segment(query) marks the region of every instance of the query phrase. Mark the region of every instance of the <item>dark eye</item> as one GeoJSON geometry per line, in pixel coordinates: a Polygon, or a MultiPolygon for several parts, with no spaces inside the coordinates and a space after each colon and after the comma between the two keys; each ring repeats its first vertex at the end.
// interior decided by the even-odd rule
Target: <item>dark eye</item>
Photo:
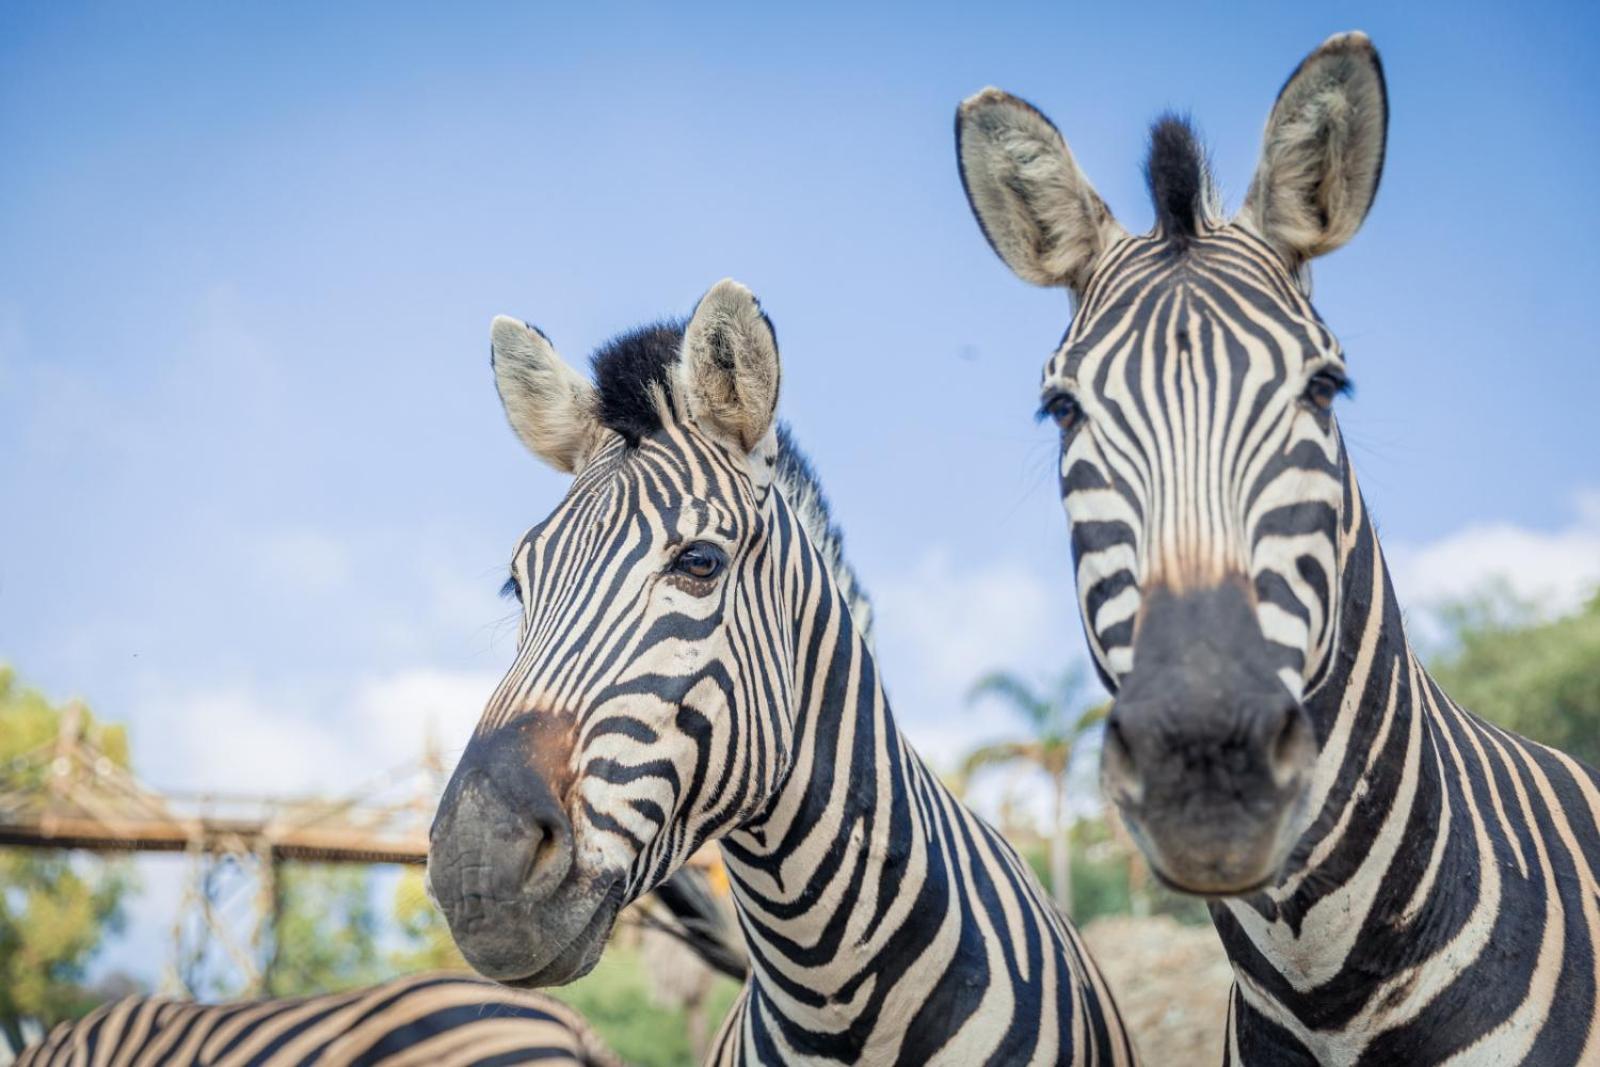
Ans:
{"type": "Polygon", "coordinates": [[[672,565],[672,571],[700,580],[708,580],[717,576],[725,566],[727,558],[722,549],[711,543],[701,541],[691,543],[678,554],[672,565]]]}
{"type": "Polygon", "coordinates": [[[506,581],[499,591],[501,597],[509,599],[514,598],[520,602],[522,599],[521,586],[515,574],[512,574],[506,581]]]}
{"type": "Polygon", "coordinates": [[[1042,403],[1039,413],[1039,419],[1049,418],[1054,420],[1063,432],[1073,429],[1082,421],[1083,413],[1081,406],[1071,394],[1061,392],[1048,395],[1042,403]]]}
{"type": "Polygon", "coordinates": [[[1307,385],[1304,395],[1305,402],[1320,411],[1326,412],[1331,410],[1337,397],[1349,393],[1352,386],[1342,373],[1330,368],[1320,371],[1313,375],[1307,385]]]}

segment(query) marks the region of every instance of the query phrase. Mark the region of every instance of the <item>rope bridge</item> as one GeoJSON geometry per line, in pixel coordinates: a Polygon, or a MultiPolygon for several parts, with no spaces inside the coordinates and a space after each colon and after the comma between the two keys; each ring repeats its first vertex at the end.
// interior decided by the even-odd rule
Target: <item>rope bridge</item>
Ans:
{"type": "Polygon", "coordinates": [[[173,929],[174,954],[165,984],[175,992],[196,996],[201,979],[220,964],[235,971],[235,983],[246,996],[261,991],[264,954],[276,907],[276,869],[280,861],[420,865],[427,861],[427,832],[444,780],[444,767],[438,746],[430,742],[419,760],[383,774],[342,798],[156,791],[107,755],[90,738],[82,705],[70,704],[63,713],[57,738],[0,765],[0,846],[85,850],[100,853],[185,853],[190,859],[188,878],[173,929]],[[241,900],[248,901],[241,921],[241,900]]]}

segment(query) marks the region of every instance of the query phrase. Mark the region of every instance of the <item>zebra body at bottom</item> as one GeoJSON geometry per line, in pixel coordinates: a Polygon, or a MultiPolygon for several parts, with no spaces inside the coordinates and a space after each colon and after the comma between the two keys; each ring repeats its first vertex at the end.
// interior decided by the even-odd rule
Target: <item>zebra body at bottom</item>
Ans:
{"type": "Polygon", "coordinates": [[[308,1063],[324,1067],[382,1067],[539,1064],[621,1067],[574,1010],[550,998],[463,975],[423,974],[347,992],[296,998],[210,1004],[160,997],[137,996],[106,1004],[79,1021],[58,1025],[43,1042],[23,1051],[16,1067],[190,1067],[284,1067],[308,1063]]]}

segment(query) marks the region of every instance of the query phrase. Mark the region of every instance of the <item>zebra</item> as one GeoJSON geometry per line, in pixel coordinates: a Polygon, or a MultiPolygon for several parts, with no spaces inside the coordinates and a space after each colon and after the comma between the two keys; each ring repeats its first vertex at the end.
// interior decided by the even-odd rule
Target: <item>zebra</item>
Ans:
{"type": "Polygon", "coordinates": [[[105,1004],[78,1021],[58,1024],[43,1042],[22,1051],[15,1067],[289,1067],[313,1062],[325,1067],[441,1067],[527,1063],[592,1067],[621,1067],[621,1062],[600,1041],[576,1012],[548,996],[506,988],[473,976],[424,973],[345,993],[210,1005],[158,996],[134,996],[105,1004]]]}
{"type": "Polygon", "coordinates": [[[518,651],[447,785],[431,833],[429,881],[461,952],[480,973],[517,986],[565,983],[593,967],[618,909],[664,879],[706,841],[720,843],[752,973],[715,1043],[711,1063],[1135,1063],[1135,1054],[1110,993],[1074,928],[1055,910],[1023,859],[992,829],[966,809],[915,754],[891,716],[869,640],[868,602],[848,564],[818,480],[776,413],[781,368],[774,330],[750,290],[727,279],[705,293],[686,323],[663,322],[613,338],[593,356],[594,383],[566,365],[541,331],[503,317],[491,325],[492,370],[512,429],[540,459],[575,478],[564,500],[515,547],[509,586],[522,605],[518,651]]]}
{"type": "Polygon", "coordinates": [[[1043,370],[1041,414],[1061,431],[1060,489],[1068,515],[1079,605],[1092,661],[1115,698],[1102,756],[1102,782],[1157,876],[1174,889],[1204,895],[1235,973],[1224,1042],[1228,1064],[1599,1064],[1600,775],[1566,755],[1508,733],[1458,707],[1429,677],[1408,641],[1374,528],[1333,413],[1349,382],[1343,350],[1311,306],[1308,263],[1351,239],[1373,202],[1384,160],[1388,100],[1379,55],[1363,33],[1331,36],[1293,71],[1270,113],[1258,168],[1237,216],[1222,219],[1202,149],[1187,122],[1168,116],[1154,124],[1146,170],[1157,222],[1143,237],[1125,233],[1087,180],[1055,127],[1033,106],[993,88],[967,99],[956,114],[957,154],[970,205],[993,249],[1025,281],[1067,288],[1075,305],[1071,325],[1043,370]]]}

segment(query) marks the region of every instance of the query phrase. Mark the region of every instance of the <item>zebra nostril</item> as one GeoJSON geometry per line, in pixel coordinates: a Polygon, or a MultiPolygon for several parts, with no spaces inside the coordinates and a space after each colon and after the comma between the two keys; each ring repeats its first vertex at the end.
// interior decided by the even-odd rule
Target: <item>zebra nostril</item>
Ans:
{"type": "Polygon", "coordinates": [[[519,883],[524,893],[536,899],[545,897],[555,891],[570,870],[572,862],[572,838],[569,824],[557,813],[543,819],[537,820],[527,829],[528,836],[521,847],[525,850],[521,877],[519,883]]]}
{"type": "Polygon", "coordinates": [[[1291,704],[1281,714],[1281,721],[1274,734],[1268,753],[1268,763],[1273,782],[1280,789],[1287,788],[1313,764],[1316,754],[1315,740],[1308,716],[1298,704],[1291,704]]]}
{"type": "Polygon", "coordinates": [[[1107,721],[1102,746],[1102,781],[1104,791],[1119,802],[1138,804],[1143,797],[1143,787],[1135,762],[1132,750],[1127,741],[1117,716],[1113,713],[1107,721]]]}

